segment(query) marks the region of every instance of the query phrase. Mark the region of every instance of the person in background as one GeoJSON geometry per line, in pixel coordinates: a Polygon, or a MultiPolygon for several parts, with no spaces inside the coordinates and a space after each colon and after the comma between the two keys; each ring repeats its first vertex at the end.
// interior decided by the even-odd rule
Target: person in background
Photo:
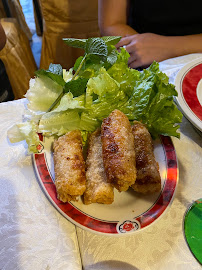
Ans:
{"type": "Polygon", "coordinates": [[[120,42],[116,45],[117,49],[124,46],[130,55],[129,61],[128,63],[131,68],[146,67],[150,65],[154,60],[158,62],[162,61],[166,59],[188,54],[193,53],[202,53],[202,27],[201,4],[201,0],[192,0],[191,2],[187,0],[170,0],[164,3],[160,0],[147,0],[143,1],[139,0],[99,0],[98,11],[99,9],[98,17],[100,32],[102,36],[122,36],[120,42]]]}
{"type": "Polygon", "coordinates": [[[0,51],[3,49],[6,43],[6,36],[3,28],[0,22],[0,51]]]}
{"type": "MultiPolygon", "coordinates": [[[[11,86],[9,80],[3,61],[0,58],[0,103],[3,102],[9,101],[14,99],[14,97],[11,86]]],[[[7,39],[5,32],[2,26],[1,21],[0,23],[0,51],[4,48],[6,43],[7,39]]]]}

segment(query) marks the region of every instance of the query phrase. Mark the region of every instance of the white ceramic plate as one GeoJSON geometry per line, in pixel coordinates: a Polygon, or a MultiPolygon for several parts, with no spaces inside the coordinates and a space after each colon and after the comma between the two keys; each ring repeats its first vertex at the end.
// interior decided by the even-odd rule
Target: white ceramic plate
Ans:
{"type": "Polygon", "coordinates": [[[183,67],[178,73],[176,77],[175,83],[176,89],[178,92],[178,96],[176,99],[178,103],[181,108],[183,113],[186,117],[198,130],[202,132],[202,57],[191,62],[183,67]]]}
{"type": "Polygon", "coordinates": [[[175,150],[170,137],[166,137],[162,136],[154,142],[154,151],[156,159],[159,164],[160,172],[162,183],[162,188],[161,192],[150,195],[144,195],[138,194],[131,189],[125,192],[118,193],[115,189],[115,195],[114,202],[110,205],[104,205],[95,203],[90,205],[84,205],[80,197],[78,202],[63,203],[57,199],[56,189],[54,182],[54,169],[52,151],[52,139],[44,138],[40,136],[41,142],[38,149],[39,154],[33,154],[33,163],[41,186],[50,201],[63,216],[76,225],[82,228],[93,232],[111,235],[124,235],[130,233],[134,233],[143,229],[151,225],[161,217],[173,200],[178,178],[177,160],[175,150]]]}

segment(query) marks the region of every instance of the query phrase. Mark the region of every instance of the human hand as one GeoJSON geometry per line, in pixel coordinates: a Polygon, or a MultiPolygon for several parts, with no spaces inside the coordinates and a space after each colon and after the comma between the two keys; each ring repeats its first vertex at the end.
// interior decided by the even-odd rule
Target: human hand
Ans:
{"type": "Polygon", "coordinates": [[[146,67],[150,65],[154,60],[158,62],[159,62],[174,56],[173,54],[172,56],[173,50],[173,44],[169,39],[170,37],[163,36],[151,33],[145,33],[141,34],[137,34],[129,36],[123,37],[116,46],[118,50],[119,48],[124,46],[130,55],[130,57],[128,63],[129,67],[133,68],[142,67],[146,67]]]}

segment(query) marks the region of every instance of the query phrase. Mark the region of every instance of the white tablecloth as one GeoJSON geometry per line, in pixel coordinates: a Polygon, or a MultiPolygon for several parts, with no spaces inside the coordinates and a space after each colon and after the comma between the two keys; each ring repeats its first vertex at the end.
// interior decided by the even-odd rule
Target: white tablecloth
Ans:
{"type": "MultiPolygon", "coordinates": [[[[94,234],[76,227],[63,217],[50,203],[39,186],[32,164],[31,156],[27,155],[26,145],[22,143],[11,145],[7,138],[7,129],[15,123],[22,121],[25,99],[9,102],[0,104],[0,203],[0,270],[7,270],[81,270],[111,270],[115,269],[136,270],[191,270],[202,269],[191,253],[186,243],[183,233],[183,220],[186,209],[193,201],[202,197],[202,138],[193,126],[184,118],[180,128],[181,134],[181,139],[172,138],[177,152],[179,167],[179,181],[177,191],[173,202],[169,210],[156,222],[149,228],[129,236],[119,237],[114,237],[94,234]]],[[[180,68],[190,61],[198,57],[202,57],[202,53],[190,55],[167,60],[160,63],[160,67],[170,78],[170,82],[174,83],[175,77],[180,68]]]]}
{"type": "Polygon", "coordinates": [[[79,270],[82,268],[75,226],[66,220],[49,202],[38,183],[32,164],[32,159],[30,155],[27,155],[26,145],[22,143],[10,144],[7,138],[7,129],[17,122],[22,122],[22,116],[24,109],[24,98],[22,100],[4,103],[0,104],[0,270],[7,270],[79,270]]]}

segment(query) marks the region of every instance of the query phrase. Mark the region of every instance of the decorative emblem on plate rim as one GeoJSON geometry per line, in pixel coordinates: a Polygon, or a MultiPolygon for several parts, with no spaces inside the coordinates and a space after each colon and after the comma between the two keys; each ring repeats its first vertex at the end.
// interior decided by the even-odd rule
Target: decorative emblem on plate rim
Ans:
{"type": "Polygon", "coordinates": [[[117,228],[117,231],[120,233],[126,233],[134,231],[139,230],[141,227],[140,223],[136,220],[130,221],[132,220],[126,220],[120,223],[119,221],[117,228]]]}
{"type": "Polygon", "coordinates": [[[37,149],[38,153],[42,153],[42,152],[44,149],[44,147],[42,143],[40,141],[38,145],[37,144],[37,149]]]}

